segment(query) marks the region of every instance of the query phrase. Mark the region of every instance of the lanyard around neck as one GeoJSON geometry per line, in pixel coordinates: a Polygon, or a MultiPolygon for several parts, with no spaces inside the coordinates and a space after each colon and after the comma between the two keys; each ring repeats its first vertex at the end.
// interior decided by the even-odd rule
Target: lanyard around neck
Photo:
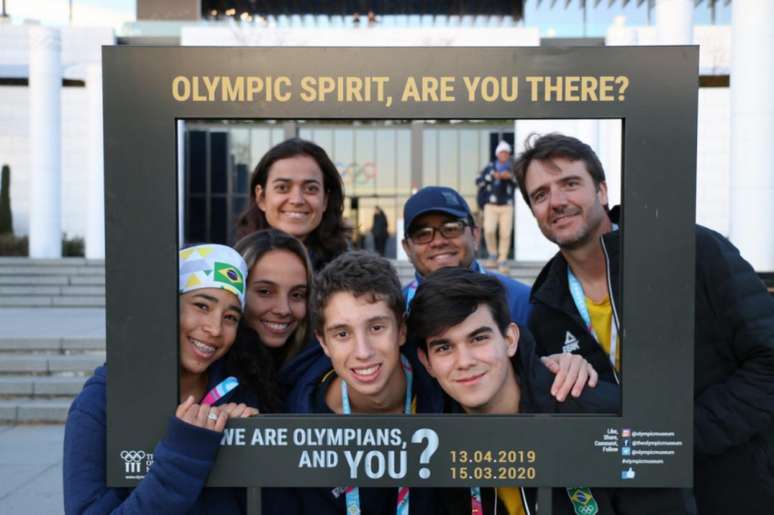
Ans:
{"type": "MultiPolygon", "coordinates": [[[[567,268],[569,289],[575,305],[588,330],[597,342],[601,342],[592,325],[590,315],[585,300],[585,295],[581,283],[574,274],[568,264],[567,268]]],[[[617,336],[617,328],[615,322],[615,317],[611,316],[610,340],[609,345],[609,358],[615,370],[616,368],[617,336]]]]}
{"type": "MultiPolygon", "coordinates": [[[[404,414],[412,414],[412,395],[413,373],[412,368],[407,359],[401,353],[400,357],[401,365],[406,378],[406,392],[404,404],[404,414]]],[[[359,487],[347,487],[345,491],[346,511],[347,515],[357,515],[361,514],[359,491],[359,487]]],[[[396,515],[407,515],[409,511],[409,487],[399,487],[396,509],[396,515]]],[[[351,408],[348,391],[347,383],[342,379],[341,384],[342,410],[344,415],[351,415],[351,408]]]]}

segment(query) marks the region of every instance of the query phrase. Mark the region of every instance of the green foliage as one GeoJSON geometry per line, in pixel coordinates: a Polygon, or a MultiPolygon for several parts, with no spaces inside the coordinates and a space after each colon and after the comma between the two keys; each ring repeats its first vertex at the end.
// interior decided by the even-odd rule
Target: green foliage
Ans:
{"type": "Polygon", "coordinates": [[[85,242],[83,238],[77,237],[69,239],[65,233],[62,242],[62,257],[85,257],[85,242]]]}
{"type": "Polygon", "coordinates": [[[7,164],[2,167],[2,174],[0,182],[0,235],[13,235],[13,224],[11,208],[10,193],[10,168],[7,164]]]}
{"type": "MultiPolygon", "coordinates": [[[[29,255],[29,242],[27,236],[17,237],[12,234],[0,234],[0,256],[18,256],[25,257],[29,255]]],[[[69,238],[64,234],[62,241],[62,257],[84,257],[85,253],[85,243],[84,239],[79,237],[69,238]]]]}
{"type": "Polygon", "coordinates": [[[12,234],[0,234],[0,256],[28,256],[28,239],[26,236],[22,237],[17,237],[12,234]]]}

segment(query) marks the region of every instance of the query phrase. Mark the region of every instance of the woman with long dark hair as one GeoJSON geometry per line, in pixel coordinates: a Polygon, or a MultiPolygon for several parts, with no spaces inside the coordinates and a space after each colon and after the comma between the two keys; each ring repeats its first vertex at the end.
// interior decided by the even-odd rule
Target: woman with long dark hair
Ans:
{"type": "Polygon", "coordinates": [[[269,228],[279,229],[293,236],[302,242],[308,251],[314,270],[318,270],[338,255],[347,250],[349,230],[343,218],[343,187],[339,172],[324,150],[314,143],[298,138],[293,138],[274,146],[262,157],[252,174],[250,185],[250,206],[240,215],[237,236],[242,237],[256,231],[269,228]]]}
{"type": "Polygon", "coordinates": [[[236,341],[228,357],[229,369],[258,396],[261,405],[272,411],[279,409],[283,387],[282,369],[284,365],[292,360],[307,343],[310,337],[310,317],[312,312],[309,305],[310,290],[312,286],[312,268],[303,244],[293,237],[275,228],[252,233],[238,241],[235,247],[247,263],[246,304],[236,341]]]}

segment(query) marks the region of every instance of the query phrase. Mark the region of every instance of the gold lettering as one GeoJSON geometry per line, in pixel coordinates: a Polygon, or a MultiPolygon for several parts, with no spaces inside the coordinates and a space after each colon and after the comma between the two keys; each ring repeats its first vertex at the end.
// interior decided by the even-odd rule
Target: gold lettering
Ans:
{"type": "Polygon", "coordinates": [[[405,102],[409,100],[417,102],[420,101],[420,97],[416,81],[413,77],[409,77],[405,83],[403,93],[401,99],[402,102],[405,102]]]}
{"type": "Polygon", "coordinates": [[[232,84],[232,79],[227,76],[223,76],[221,84],[222,89],[221,92],[221,99],[225,102],[233,102],[237,101],[242,102],[244,101],[244,76],[239,76],[234,78],[232,84]]]}
{"type": "Polygon", "coordinates": [[[283,89],[283,85],[286,88],[290,88],[291,84],[289,77],[285,76],[281,76],[276,78],[274,85],[274,95],[279,102],[287,102],[291,97],[291,92],[287,89],[283,89]]]}
{"type": "Polygon", "coordinates": [[[191,90],[191,86],[190,82],[188,78],[183,76],[178,76],[173,79],[172,84],[172,94],[174,99],[179,102],[184,102],[188,100],[190,96],[191,90]],[[182,85],[182,93],[180,89],[182,85]]]}
{"type": "Polygon", "coordinates": [[[254,98],[263,90],[264,84],[263,80],[259,77],[255,76],[247,76],[247,100],[250,102],[254,101],[254,98]]]}
{"type": "Polygon", "coordinates": [[[531,93],[531,98],[530,96],[532,102],[537,102],[539,98],[539,93],[538,95],[540,85],[543,81],[543,77],[526,76],[526,80],[530,83],[531,93]]]}
{"type": "Polygon", "coordinates": [[[468,93],[468,101],[472,103],[475,99],[475,94],[480,78],[479,76],[472,78],[475,79],[471,82],[470,78],[464,75],[463,80],[468,93]]]}
{"type": "Polygon", "coordinates": [[[597,101],[597,94],[598,82],[595,77],[587,76],[583,76],[581,84],[581,95],[582,101],[597,101]]]}

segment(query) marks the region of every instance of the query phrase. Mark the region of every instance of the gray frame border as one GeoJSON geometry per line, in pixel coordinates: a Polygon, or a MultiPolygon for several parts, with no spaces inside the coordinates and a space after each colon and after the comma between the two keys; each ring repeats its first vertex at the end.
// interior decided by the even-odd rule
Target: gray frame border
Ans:
{"type": "MultiPolygon", "coordinates": [[[[127,479],[120,450],[153,448],[162,437],[177,400],[177,346],[163,343],[177,341],[177,280],[177,228],[176,120],[213,118],[310,119],[620,118],[624,120],[623,217],[625,225],[622,312],[631,314],[626,318],[623,368],[626,378],[621,417],[526,416],[522,417],[486,417],[423,416],[403,417],[345,417],[267,416],[232,424],[243,427],[398,427],[409,433],[423,426],[437,430],[442,443],[432,462],[433,479],[363,480],[360,485],[448,486],[473,483],[498,485],[497,481],[445,482],[450,460],[440,452],[483,441],[491,448],[523,447],[535,449],[540,457],[538,481],[507,481],[534,486],[690,486],[692,479],[693,346],[693,328],[695,186],[698,70],[698,47],[512,48],[295,48],[105,47],[103,51],[104,122],[106,206],[107,354],[109,363],[107,457],[109,486],[134,486],[138,479],[127,479]],[[390,76],[390,85],[402,84],[407,76],[431,75],[508,75],[529,76],[626,75],[630,82],[623,102],[528,102],[521,91],[517,102],[467,102],[459,92],[455,101],[417,104],[393,103],[389,109],[380,103],[300,102],[176,102],[170,93],[173,76],[230,75],[289,76],[295,85],[302,75],[390,76]],[[684,446],[666,467],[639,467],[636,480],[622,480],[619,467],[591,445],[607,428],[665,428],[676,433],[684,446]]],[[[208,484],[214,486],[327,485],[335,478],[348,481],[335,470],[302,474],[283,449],[223,448],[208,484]]],[[[410,449],[409,462],[419,454],[410,449]]]]}

